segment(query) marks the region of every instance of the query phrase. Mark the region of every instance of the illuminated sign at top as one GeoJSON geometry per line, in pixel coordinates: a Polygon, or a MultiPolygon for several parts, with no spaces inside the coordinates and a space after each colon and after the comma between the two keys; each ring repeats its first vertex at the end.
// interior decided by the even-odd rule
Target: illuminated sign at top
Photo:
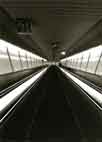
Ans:
{"type": "Polygon", "coordinates": [[[32,18],[16,18],[16,22],[17,30],[18,34],[31,34],[32,32],[32,18]]]}

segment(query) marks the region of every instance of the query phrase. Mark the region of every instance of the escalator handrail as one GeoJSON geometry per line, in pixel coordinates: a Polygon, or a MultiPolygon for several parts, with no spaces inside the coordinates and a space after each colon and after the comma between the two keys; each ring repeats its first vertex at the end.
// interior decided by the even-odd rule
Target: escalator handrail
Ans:
{"type": "Polygon", "coordinates": [[[42,69],[38,71],[34,73],[33,73],[30,75],[26,77],[19,81],[18,81],[15,83],[6,88],[1,91],[0,92],[0,99],[2,97],[11,91],[16,88],[23,83],[29,79],[33,76],[40,72],[42,69]]]}
{"type": "Polygon", "coordinates": [[[26,81],[16,88],[1,98],[0,99],[0,123],[2,123],[8,115],[15,107],[19,102],[20,100],[21,102],[22,98],[24,98],[27,93],[29,92],[32,87],[32,85],[36,85],[35,84],[46,72],[48,68],[47,67],[43,69],[38,73],[28,80],[26,81]]]}

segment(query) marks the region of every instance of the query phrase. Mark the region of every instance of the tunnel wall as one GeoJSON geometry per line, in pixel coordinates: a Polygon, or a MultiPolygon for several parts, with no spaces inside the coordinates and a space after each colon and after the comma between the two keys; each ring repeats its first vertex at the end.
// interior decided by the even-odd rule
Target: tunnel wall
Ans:
{"type": "Polygon", "coordinates": [[[85,51],[81,52],[70,57],[66,58],[61,61],[61,64],[66,67],[74,69],[79,70],[90,73],[102,76],[102,46],[100,45],[97,47],[95,47],[85,51]]]}
{"type": "Polygon", "coordinates": [[[27,69],[35,68],[46,64],[45,63],[46,60],[32,53],[22,49],[14,45],[3,40],[0,40],[0,75],[14,72],[21,71],[27,69]]]}

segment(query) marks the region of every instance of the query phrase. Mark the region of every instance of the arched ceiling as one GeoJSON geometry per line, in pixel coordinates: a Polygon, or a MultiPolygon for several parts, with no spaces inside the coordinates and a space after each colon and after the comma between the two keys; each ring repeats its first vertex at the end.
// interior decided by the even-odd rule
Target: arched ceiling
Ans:
{"type": "Polygon", "coordinates": [[[101,44],[101,36],[102,36],[101,32],[102,26],[101,22],[102,10],[102,1],[100,0],[55,0],[57,1],[49,0],[0,0],[2,5],[14,20],[17,18],[26,17],[31,17],[33,20],[33,26],[32,35],[21,35],[20,37],[32,50],[36,51],[39,55],[44,57],[50,60],[59,60],[67,56],[69,56],[77,52],[90,48],[99,44],[101,44]],[[66,52],[66,55],[61,55],[62,50],[66,52]]]}

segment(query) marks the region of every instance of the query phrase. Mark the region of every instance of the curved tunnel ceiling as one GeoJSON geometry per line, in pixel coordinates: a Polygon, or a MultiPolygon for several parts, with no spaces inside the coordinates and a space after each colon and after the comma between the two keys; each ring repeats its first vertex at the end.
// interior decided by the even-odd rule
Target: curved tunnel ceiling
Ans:
{"type": "Polygon", "coordinates": [[[32,17],[33,21],[33,26],[32,35],[26,36],[20,36],[20,37],[28,46],[30,48],[40,55],[50,60],[58,60],[71,55],[75,53],[100,44],[101,44],[101,35],[102,37],[101,30],[102,28],[100,20],[102,15],[102,1],[100,0],[87,0],[89,1],[83,0],[84,1],[78,0],[65,0],[67,1],[61,0],[57,0],[55,1],[49,0],[0,0],[2,5],[15,21],[16,18],[27,17],[32,17]],[[66,52],[66,55],[61,55],[62,50],[66,52]]]}

